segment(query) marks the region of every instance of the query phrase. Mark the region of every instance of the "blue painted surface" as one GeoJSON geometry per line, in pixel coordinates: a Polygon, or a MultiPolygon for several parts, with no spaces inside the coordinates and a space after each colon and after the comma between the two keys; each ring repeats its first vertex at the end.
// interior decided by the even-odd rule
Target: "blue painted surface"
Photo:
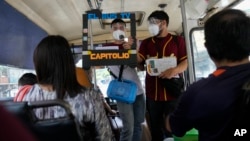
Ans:
{"type": "Polygon", "coordinates": [[[41,39],[48,35],[45,31],[32,22],[26,17],[20,13],[3,0],[0,0],[0,44],[1,42],[0,49],[0,64],[3,65],[9,65],[27,69],[33,69],[33,53],[34,49],[41,39]]]}

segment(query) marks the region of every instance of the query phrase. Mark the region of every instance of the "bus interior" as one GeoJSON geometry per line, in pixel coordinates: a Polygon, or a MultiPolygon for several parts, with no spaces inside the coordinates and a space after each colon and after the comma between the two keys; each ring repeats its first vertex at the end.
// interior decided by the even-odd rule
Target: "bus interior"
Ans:
{"type": "MultiPolygon", "coordinates": [[[[135,27],[135,35],[138,40],[142,40],[149,37],[147,18],[152,11],[157,10],[163,10],[168,13],[170,19],[170,23],[168,27],[169,32],[173,34],[184,36],[187,48],[188,60],[188,68],[186,77],[187,85],[192,83],[203,77],[207,77],[215,68],[204,47],[203,27],[204,23],[210,16],[219,11],[226,8],[234,8],[243,10],[250,15],[249,0],[153,0],[140,1],[138,0],[129,1],[121,0],[62,0],[58,1],[44,0],[40,1],[28,0],[5,0],[0,2],[0,15],[1,19],[0,26],[1,43],[0,62],[0,98],[9,97],[13,97],[17,90],[17,80],[24,72],[34,72],[32,57],[33,50],[38,42],[45,36],[54,34],[66,37],[70,44],[76,61],[76,66],[81,67],[84,62],[82,59],[83,37],[82,33],[84,21],[88,24],[88,36],[87,45],[89,49],[100,44],[112,41],[113,39],[110,33],[110,24],[112,20],[112,13],[134,13],[135,17],[134,21],[135,27]],[[99,12],[106,16],[96,19],[83,19],[83,15],[94,11],[99,12]]],[[[110,81],[110,76],[104,65],[94,68],[94,83],[100,87],[104,94],[110,81]]],[[[125,19],[128,31],[126,35],[131,35],[131,19],[125,19]]],[[[138,72],[142,82],[144,85],[144,80],[145,72],[138,72]]]]}
{"type": "MultiPolygon", "coordinates": [[[[148,23],[147,19],[150,13],[156,10],[162,10],[168,13],[169,19],[168,31],[172,34],[183,36],[185,40],[187,50],[188,68],[184,73],[186,87],[202,78],[206,77],[216,69],[215,65],[211,60],[204,46],[204,24],[210,16],[224,9],[230,8],[239,9],[245,12],[250,16],[250,0],[2,0],[0,3],[0,41],[1,45],[0,58],[0,101],[15,97],[18,90],[18,80],[22,74],[29,72],[35,73],[33,62],[33,51],[41,39],[49,35],[61,35],[65,37],[70,44],[75,61],[76,67],[87,69],[92,66],[92,83],[99,87],[105,97],[108,86],[111,80],[111,76],[107,69],[107,64],[96,65],[92,65],[84,59],[84,51],[88,50],[92,50],[104,43],[113,41],[110,25],[112,20],[119,15],[126,23],[127,32],[125,36],[132,36],[141,41],[151,36],[148,31],[148,23]],[[84,31],[87,27],[87,33],[84,31]]],[[[143,86],[145,89],[145,79],[146,71],[137,71],[143,86]]],[[[52,105],[48,103],[43,103],[44,107],[52,105]]],[[[33,106],[36,107],[35,102],[33,106]]]]}

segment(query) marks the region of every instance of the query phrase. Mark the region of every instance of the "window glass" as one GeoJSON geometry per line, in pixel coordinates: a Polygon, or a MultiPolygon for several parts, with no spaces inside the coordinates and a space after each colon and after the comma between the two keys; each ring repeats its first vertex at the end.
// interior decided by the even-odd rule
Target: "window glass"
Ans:
{"type": "Polygon", "coordinates": [[[35,71],[33,70],[22,69],[15,67],[0,65],[0,98],[3,98],[14,97],[18,89],[18,84],[17,86],[18,80],[24,73],[31,72],[35,74],[35,71]]]}
{"type": "Polygon", "coordinates": [[[205,40],[204,39],[204,30],[202,29],[198,29],[200,30],[192,30],[194,31],[190,34],[192,35],[191,42],[193,62],[194,67],[195,77],[196,81],[202,78],[206,77],[216,69],[215,65],[214,64],[211,59],[210,59],[206,49],[204,45],[205,40]]]}

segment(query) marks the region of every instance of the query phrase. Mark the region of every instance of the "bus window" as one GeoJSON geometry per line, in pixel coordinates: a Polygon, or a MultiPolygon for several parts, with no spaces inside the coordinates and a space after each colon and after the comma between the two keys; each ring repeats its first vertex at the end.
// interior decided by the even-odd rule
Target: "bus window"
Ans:
{"type": "Polygon", "coordinates": [[[95,71],[95,77],[94,79],[96,80],[96,84],[100,89],[103,94],[104,97],[107,97],[107,94],[106,94],[108,86],[111,80],[112,79],[110,74],[109,73],[108,69],[105,67],[101,67],[103,68],[96,68],[95,71]]]}
{"type": "Polygon", "coordinates": [[[196,81],[202,78],[206,77],[216,69],[215,65],[214,64],[211,59],[210,59],[206,49],[204,45],[204,32],[203,28],[193,28],[195,29],[191,30],[191,46],[193,61],[193,63],[195,78],[196,81]]]}
{"type": "Polygon", "coordinates": [[[240,3],[239,4],[234,6],[233,8],[235,9],[239,9],[244,11],[244,13],[245,11],[247,15],[250,16],[250,9],[249,4],[250,6],[250,1],[248,0],[243,0],[245,1],[240,1],[240,3]]]}
{"type": "Polygon", "coordinates": [[[18,80],[24,73],[29,72],[35,73],[35,71],[33,70],[22,69],[15,67],[0,65],[0,98],[3,98],[14,97],[18,89],[18,84],[17,86],[18,80]]]}

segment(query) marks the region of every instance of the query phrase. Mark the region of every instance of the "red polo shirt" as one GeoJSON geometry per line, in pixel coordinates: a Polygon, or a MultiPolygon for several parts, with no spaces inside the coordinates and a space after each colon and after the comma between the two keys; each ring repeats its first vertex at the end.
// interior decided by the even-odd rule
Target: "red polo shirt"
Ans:
{"type": "MultiPolygon", "coordinates": [[[[177,63],[179,63],[187,58],[185,41],[182,37],[178,36],[176,41],[174,38],[171,34],[169,34],[165,37],[158,38],[154,37],[151,37],[144,40],[142,42],[139,49],[139,55],[143,58],[144,62],[146,59],[153,58],[159,58],[158,51],[158,49],[162,52],[162,56],[165,57],[171,56],[175,55],[177,59],[177,63]],[[156,45],[158,48],[157,50],[156,45]]],[[[146,77],[146,83],[145,81],[146,87],[146,95],[149,99],[157,101],[166,101],[175,99],[175,98],[171,96],[167,90],[160,84],[160,79],[156,76],[150,76],[147,72],[146,77]]]]}

